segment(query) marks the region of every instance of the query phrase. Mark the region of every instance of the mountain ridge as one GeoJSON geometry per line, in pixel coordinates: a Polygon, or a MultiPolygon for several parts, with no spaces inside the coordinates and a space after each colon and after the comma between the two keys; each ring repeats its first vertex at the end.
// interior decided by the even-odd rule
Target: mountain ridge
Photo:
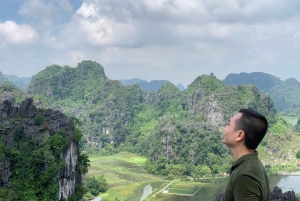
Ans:
{"type": "Polygon", "coordinates": [[[279,79],[279,78],[269,74],[260,72],[254,72],[252,73],[248,73],[230,74],[222,81],[226,84],[233,86],[243,85],[247,84],[251,84],[256,86],[265,93],[270,95],[274,102],[275,107],[282,113],[286,115],[293,116],[299,116],[300,114],[299,112],[292,112],[295,111],[300,111],[300,108],[297,107],[300,103],[300,83],[297,79],[293,78],[286,79],[285,81],[279,79]]]}
{"type": "MultiPolygon", "coordinates": [[[[124,86],[132,84],[137,84],[143,89],[148,92],[153,92],[151,91],[157,92],[164,83],[169,82],[168,80],[153,80],[149,81],[137,78],[133,78],[128,80],[126,79],[119,79],[119,80],[123,85],[124,86]]],[[[176,85],[179,90],[182,91],[184,90],[184,86],[180,83],[176,85]]]]}
{"type": "MultiPolygon", "coordinates": [[[[241,85],[236,87],[226,85],[212,74],[198,76],[184,91],[180,91],[175,85],[169,82],[164,83],[157,92],[146,92],[138,84],[123,86],[118,80],[111,80],[104,75],[94,77],[92,72],[80,80],[75,72],[79,72],[81,63],[67,74],[72,87],[65,83],[64,88],[60,88],[62,77],[55,75],[53,80],[43,71],[33,77],[32,82],[28,91],[33,95],[41,95],[50,100],[52,107],[62,110],[70,116],[74,116],[82,121],[82,130],[84,134],[83,144],[86,151],[91,152],[97,151],[105,154],[114,153],[118,151],[129,151],[149,155],[147,166],[149,171],[160,174],[170,174],[167,168],[179,162],[195,165],[208,165],[215,173],[223,171],[230,164],[222,160],[228,153],[221,141],[222,128],[237,111],[242,108],[251,108],[267,116],[271,126],[271,132],[262,149],[265,153],[269,151],[279,163],[282,159],[282,154],[290,162],[295,158],[295,154],[287,155],[287,149],[293,153],[296,151],[284,146],[279,149],[274,148],[276,140],[288,130],[291,136],[283,141],[298,137],[293,128],[285,125],[279,118],[270,96],[265,94],[253,85],[245,86],[241,85]],[[213,164],[206,161],[209,153],[212,158],[217,158],[226,165],[219,164],[213,169],[213,164]],[[165,163],[163,170],[158,169],[162,166],[158,163],[165,163]],[[203,146],[203,150],[197,149],[197,144],[203,146]],[[286,126],[284,130],[279,128],[286,126]],[[49,84],[43,86],[45,82],[49,84]]],[[[82,61],[86,65],[101,65],[91,61],[82,61]]],[[[269,163],[269,157],[266,153],[264,162],[269,163]]],[[[63,67],[56,67],[52,70],[58,71],[63,67]]],[[[45,70],[50,72],[51,68],[45,70]]]]}

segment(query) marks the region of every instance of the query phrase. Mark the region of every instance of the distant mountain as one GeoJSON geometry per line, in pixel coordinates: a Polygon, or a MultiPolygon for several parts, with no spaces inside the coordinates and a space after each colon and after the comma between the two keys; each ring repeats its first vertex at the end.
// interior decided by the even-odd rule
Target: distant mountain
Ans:
{"type": "Polygon", "coordinates": [[[5,77],[5,74],[4,76],[0,70],[0,85],[4,84],[8,86],[8,85],[14,88],[15,86],[17,89],[17,86],[10,80],[5,77]]]}
{"type": "Polygon", "coordinates": [[[0,70],[0,83],[3,83],[4,79],[2,72],[0,70]]]}
{"type": "Polygon", "coordinates": [[[237,74],[233,73],[230,74],[222,81],[226,84],[231,86],[244,85],[251,84],[256,86],[261,90],[265,92],[267,92],[271,90],[274,86],[282,84],[283,81],[282,81],[278,78],[272,75],[265,73],[261,72],[245,73],[244,72],[242,73],[237,74]]]}
{"type": "Polygon", "coordinates": [[[184,86],[183,85],[179,83],[178,85],[177,83],[177,88],[181,91],[185,90],[184,86]]]}
{"type": "Polygon", "coordinates": [[[15,84],[18,88],[22,90],[26,90],[29,85],[32,78],[30,77],[20,77],[13,75],[7,75],[3,74],[3,77],[6,78],[15,84]]]}
{"type": "Polygon", "coordinates": [[[300,82],[294,78],[291,78],[284,81],[280,80],[279,78],[269,74],[261,72],[255,72],[251,73],[243,73],[237,74],[231,73],[222,81],[226,84],[231,86],[246,85],[250,84],[254,85],[264,92],[270,95],[274,102],[276,109],[286,114],[293,115],[300,115],[300,114],[293,114],[296,110],[300,112],[300,82]],[[293,108],[293,110],[290,109],[293,108]]]}
{"type": "MultiPolygon", "coordinates": [[[[137,84],[143,89],[146,91],[151,92],[158,92],[162,85],[170,81],[164,80],[153,80],[149,82],[148,81],[136,78],[132,78],[134,79],[128,79],[130,80],[125,79],[121,79],[119,80],[122,84],[124,86],[132,84],[137,84]]],[[[183,91],[184,90],[184,86],[182,84],[178,84],[177,86],[179,90],[183,91]]]]}

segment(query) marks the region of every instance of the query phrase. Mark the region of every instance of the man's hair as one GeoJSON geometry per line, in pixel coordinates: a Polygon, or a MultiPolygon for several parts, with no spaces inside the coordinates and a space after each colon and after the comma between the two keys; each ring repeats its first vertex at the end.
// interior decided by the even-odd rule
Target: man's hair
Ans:
{"type": "Polygon", "coordinates": [[[239,119],[236,120],[235,130],[243,130],[245,134],[245,140],[244,142],[246,147],[250,149],[255,150],[264,137],[266,133],[268,128],[268,124],[267,120],[264,116],[257,112],[250,109],[242,109],[238,112],[243,114],[242,115],[239,119]]]}

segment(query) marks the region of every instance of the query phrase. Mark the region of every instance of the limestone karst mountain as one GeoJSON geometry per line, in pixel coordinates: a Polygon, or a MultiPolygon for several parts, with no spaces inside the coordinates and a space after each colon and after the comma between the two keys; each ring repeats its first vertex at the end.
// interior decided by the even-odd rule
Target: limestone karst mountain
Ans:
{"type": "Polygon", "coordinates": [[[25,91],[30,83],[31,79],[31,77],[19,77],[15,75],[8,75],[4,74],[3,77],[9,80],[21,90],[25,91]]]}
{"type": "Polygon", "coordinates": [[[294,161],[296,149],[292,143],[299,141],[293,128],[280,119],[270,97],[254,86],[242,86],[234,87],[226,85],[212,74],[199,76],[184,91],[180,91],[176,86],[169,82],[164,83],[157,92],[147,92],[143,90],[136,84],[124,86],[118,81],[107,78],[101,65],[91,61],[82,61],[75,67],[51,65],[33,77],[28,90],[31,95],[44,97],[52,107],[61,110],[68,115],[78,118],[82,123],[81,128],[85,137],[82,144],[86,151],[101,151],[105,153],[112,153],[123,150],[137,152],[149,156],[148,164],[149,170],[156,173],[166,171],[168,166],[176,163],[197,165],[210,164],[210,169],[215,164],[215,172],[222,171],[226,165],[224,156],[228,154],[221,141],[223,133],[222,128],[237,111],[242,108],[251,108],[258,111],[267,116],[270,123],[270,131],[261,148],[265,163],[273,162],[280,163],[284,161],[294,161]],[[160,161],[163,165],[163,171],[158,171],[160,161]],[[218,160],[224,162],[224,166],[214,163],[218,160]],[[210,153],[210,162],[205,160],[210,153]],[[277,142],[284,142],[282,146],[278,146],[277,142]]]}
{"type": "MultiPolygon", "coordinates": [[[[151,92],[157,92],[161,87],[164,83],[168,82],[170,81],[164,80],[152,80],[148,82],[148,81],[136,78],[132,78],[134,79],[128,79],[130,80],[125,79],[121,79],[119,80],[124,86],[133,84],[137,84],[143,89],[146,91],[151,92]]],[[[184,87],[181,83],[177,84],[177,88],[181,91],[185,90],[184,89],[184,87]]]]}
{"type": "Polygon", "coordinates": [[[1,192],[0,196],[5,195],[5,198],[1,197],[0,198],[7,200],[61,200],[66,199],[79,200],[83,197],[82,177],[87,171],[87,158],[79,152],[79,143],[81,136],[80,132],[75,126],[74,121],[63,114],[59,111],[48,109],[37,109],[33,103],[33,99],[30,98],[23,101],[20,106],[16,106],[13,101],[5,100],[0,102],[0,186],[1,192]]]}
{"type": "Polygon", "coordinates": [[[261,72],[254,72],[252,73],[242,73],[236,74],[232,73],[227,76],[223,81],[226,85],[227,84],[231,86],[246,85],[250,84],[255,86],[259,89],[263,91],[264,93],[269,94],[272,99],[277,110],[283,114],[287,116],[300,116],[300,82],[294,78],[289,78],[284,81],[279,79],[279,78],[269,74],[261,72]]]}

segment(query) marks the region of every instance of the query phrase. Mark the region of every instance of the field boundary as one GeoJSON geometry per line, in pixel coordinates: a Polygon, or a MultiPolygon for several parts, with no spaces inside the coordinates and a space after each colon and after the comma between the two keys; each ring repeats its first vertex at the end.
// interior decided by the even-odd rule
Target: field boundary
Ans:
{"type": "Polygon", "coordinates": [[[174,180],[172,181],[160,190],[154,194],[149,198],[146,199],[146,201],[149,201],[153,198],[158,194],[163,192],[163,190],[164,190],[168,187],[173,183],[177,181],[181,181],[179,180],[174,180]]]}
{"type": "Polygon", "coordinates": [[[191,196],[191,197],[195,195],[199,190],[201,188],[199,188],[192,194],[183,194],[173,193],[163,192],[161,193],[174,195],[187,196],[191,196]]]}

